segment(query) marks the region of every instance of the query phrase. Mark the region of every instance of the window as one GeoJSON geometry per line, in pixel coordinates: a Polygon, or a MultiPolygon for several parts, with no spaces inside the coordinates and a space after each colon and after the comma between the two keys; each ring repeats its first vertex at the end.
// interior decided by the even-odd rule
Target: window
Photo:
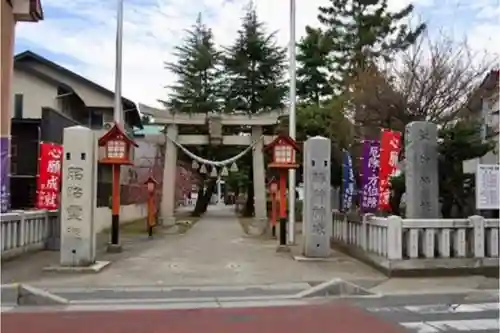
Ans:
{"type": "Polygon", "coordinates": [[[14,99],[14,118],[18,118],[21,119],[23,118],[23,94],[15,94],[14,99]]]}
{"type": "Polygon", "coordinates": [[[89,113],[89,119],[90,117],[89,124],[90,128],[102,128],[103,124],[103,116],[102,111],[98,110],[90,110],[89,113]]]}

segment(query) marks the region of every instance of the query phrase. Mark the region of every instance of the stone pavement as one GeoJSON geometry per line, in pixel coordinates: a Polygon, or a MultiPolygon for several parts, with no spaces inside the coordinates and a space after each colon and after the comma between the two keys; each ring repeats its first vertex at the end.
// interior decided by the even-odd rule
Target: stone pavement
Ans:
{"type": "Polygon", "coordinates": [[[97,275],[42,273],[42,267],[57,263],[58,253],[44,252],[13,260],[2,265],[2,283],[23,282],[41,286],[66,286],[81,287],[147,285],[215,285],[256,284],[329,280],[336,277],[348,280],[357,278],[382,280],[386,278],[373,269],[343,254],[336,253],[330,262],[297,262],[287,253],[276,253],[277,240],[267,240],[249,237],[244,234],[231,206],[210,206],[204,217],[199,221],[184,235],[162,235],[153,240],[147,240],[146,235],[133,241],[124,241],[124,253],[114,255],[103,253],[98,255],[98,260],[111,260],[112,264],[97,275]]]}
{"type": "MultiPolygon", "coordinates": [[[[211,291],[220,295],[220,287],[235,286],[247,286],[236,291],[233,295],[248,295],[242,289],[252,289],[251,293],[271,295],[269,288],[261,285],[274,285],[283,294],[296,292],[316,283],[338,278],[358,284],[374,293],[386,293],[458,292],[481,289],[498,289],[498,280],[477,276],[441,278],[413,278],[389,279],[373,269],[344,254],[335,252],[330,262],[296,261],[287,253],[276,253],[277,241],[249,237],[244,234],[231,206],[210,206],[207,214],[184,235],[158,235],[151,241],[144,235],[138,236],[122,235],[124,252],[117,254],[98,253],[98,259],[113,261],[110,266],[98,274],[59,274],[42,272],[43,267],[57,264],[59,257],[58,252],[41,252],[25,256],[2,264],[1,284],[20,282],[48,288],[92,288],[103,297],[108,294],[118,298],[117,287],[131,291],[131,286],[148,288],[153,287],[149,292],[142,290],[137,292],[149,298],[161,298],[178,297],[179,293],[201,297],[199,286],[212,286],[211,291]],[[153,288],[174,286],[159,293],[153,288]],[[94,288],[106,288],[107,292],[94,288]]],[[[300,252],[300,246],[296,246],[294,252],[300,252]]],[[[126,298],[135,298],[128,292],[126,298]]],[[[79,294],[81,290],[75,290],[74,294],[79,294]]]]}

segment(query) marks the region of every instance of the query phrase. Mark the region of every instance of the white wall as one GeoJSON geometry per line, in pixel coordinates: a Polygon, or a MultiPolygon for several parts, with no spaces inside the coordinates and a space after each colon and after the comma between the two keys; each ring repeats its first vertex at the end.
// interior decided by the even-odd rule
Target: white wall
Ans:
{"type": "MultiPolygon", "coordinates": [[[[57,109],[56,103],[57,87],[48,83],[37,77],[29,74],[19,69],[15,69],[13,79],[13,89],[12,94],[23,94],[23,119],[40,119],[41,117],[42,107],[50,107],[54,109],[57,109]]],[[[14,117],[14,104],[12,104],[12,117],[14,117]]],[[[12,98],[12,103],[14,103],[14,98],[12,98]]]]}
{"type": "MultiPolygon", "coordinates": [[[[138,205],[132,204],[133,205],[120,206],[120,224],[134,221],[143,218],[147,218],[147,204],[142,204],[138,205]]],[[[111,210],[106,207],[97,207],[94,212],[94,217],[95,231],[98,233],[106,229],[111,227],[111,210]]]]}

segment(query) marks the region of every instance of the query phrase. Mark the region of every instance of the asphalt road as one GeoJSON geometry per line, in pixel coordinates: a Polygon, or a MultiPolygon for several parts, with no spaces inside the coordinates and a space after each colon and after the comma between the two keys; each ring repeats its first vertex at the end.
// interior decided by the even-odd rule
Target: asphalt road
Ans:
{"type": "Polygon", "coordinates": [[[416,295],[389,296],[376,299],[367,299],[351,300],[352,304],[380,318],[403,326],[411,332],[422,333],[452,333],[465,332],[488,333],[498,333],[500,329],[499,324],[499,301],[497,292],[491,291],[489,292],[479,292],[468,294],[416,295]]]}
{"type": "Polygon", "coordinates": [[[157,304],[153,307],[138,303],[125,305],[105,303],[100,305],[96,304],[84,311],[82,306],[70,305],[63,308],[35,310],[14,308],[2,313],[2,332],[44,333],[81,332],[126,333],[130,332],[153,333],[170,332],[174,333],[215,332],[221,333],[228,332],[283,332],[290,333],[310,331],[319,332],[364,333],[401,333],[405,332],[424,333],[457,333],[461,332],[490,333],[499,333],[499,304],[498,293],[494,291],[478,291],[466,294],[457,294],[397,295],[378,297],[321,298],[296,301],[283,299],[279,302],[234,302],[226,301],[198,303],[194,302],[181,304],[157,304]]]}

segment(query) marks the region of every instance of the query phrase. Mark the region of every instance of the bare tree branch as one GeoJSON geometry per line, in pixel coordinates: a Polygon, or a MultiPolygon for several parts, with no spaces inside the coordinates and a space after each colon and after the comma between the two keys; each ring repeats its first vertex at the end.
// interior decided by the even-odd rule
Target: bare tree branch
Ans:
{"type": "Polygon", "coordinates": [[[469,109],[471,97],[478,95],[478,88],[486,74],[497,64],[488,59],[488,55],[472,51],[466,40],[458,42],[454,41],[442,34],[436,39],[432,39],[427,35],[422,36],[417,43],[407,51],[401,54],[397,60],[391,63],[374,64],[369,68],[359,72],[352,85],[350,100],[353,104],[355,110],[355,119],[357,124],[364,127],[386,127],[402,131],[407,123],[417,120],[427,120],[442,125],[454,120],[469,109]]]}

